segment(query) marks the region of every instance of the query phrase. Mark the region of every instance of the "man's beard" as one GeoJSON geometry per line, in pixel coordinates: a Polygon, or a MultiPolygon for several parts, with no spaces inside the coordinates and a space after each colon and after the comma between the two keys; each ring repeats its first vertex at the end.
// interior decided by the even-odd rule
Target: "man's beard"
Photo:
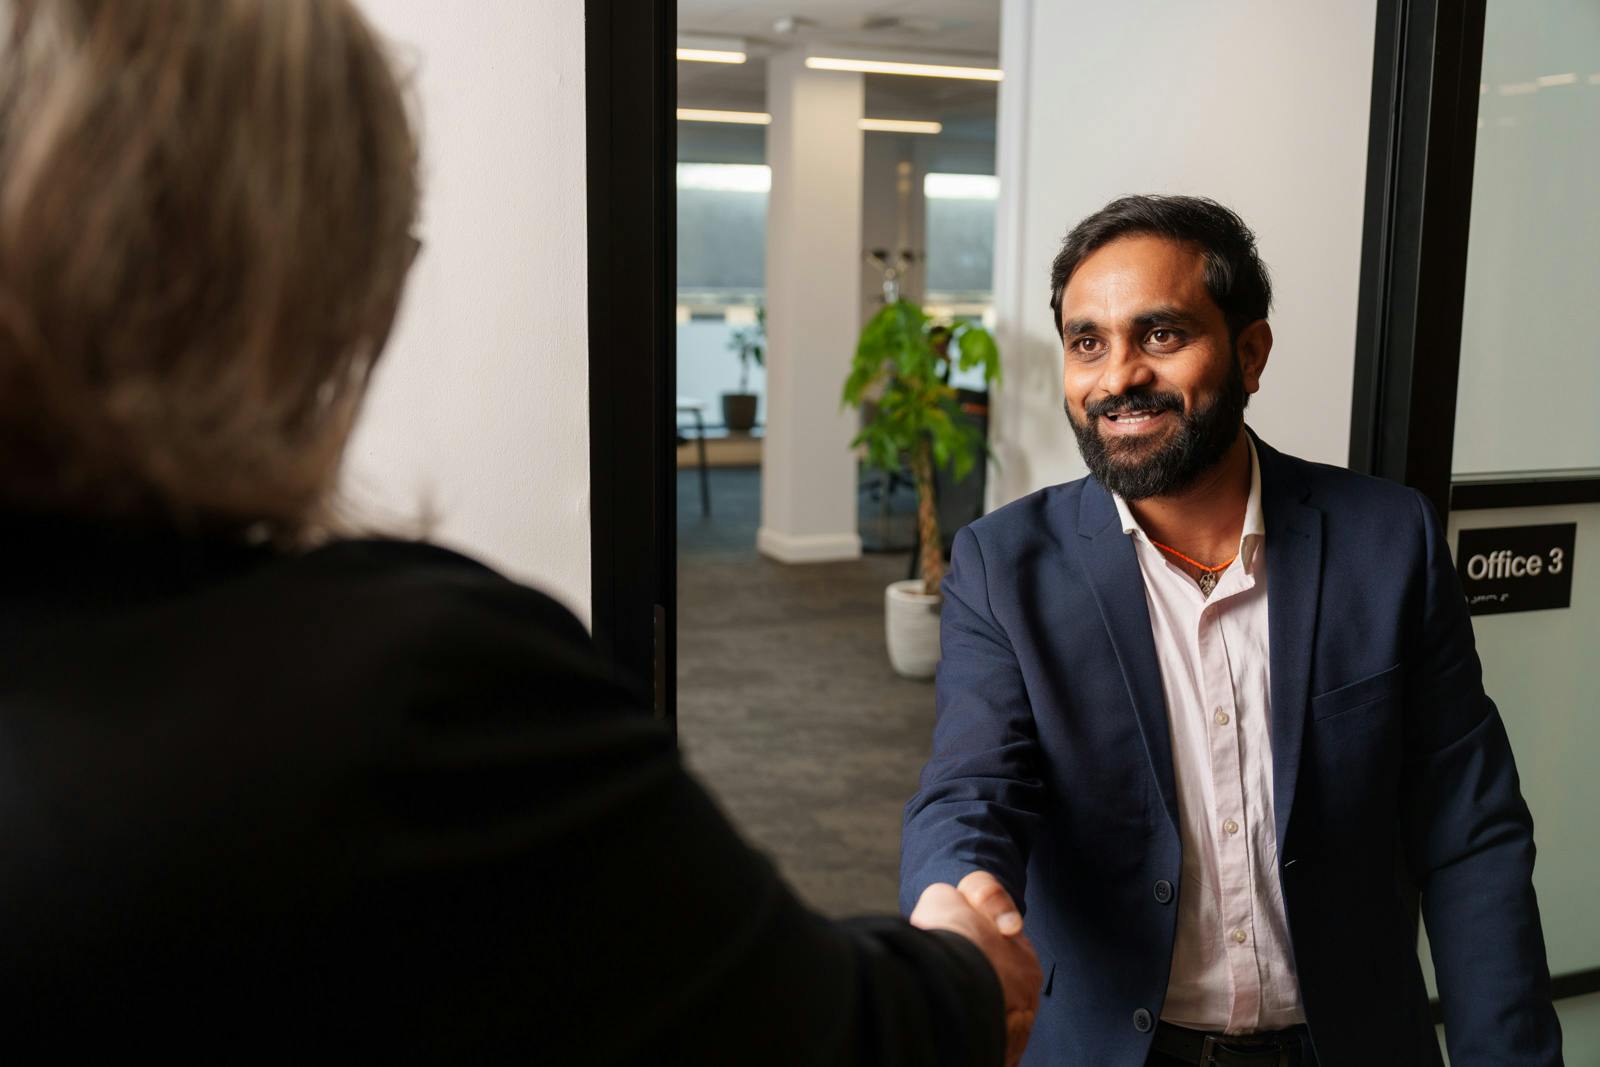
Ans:
{"type": "Polygon", "coordinates": [[[1105,488],[1129,501],[1177,494],[1193,485],[1199,477],[1221,461],[1238,436],[1248,398],[1238,357],[1235,351],[1223,387],[1209,406],[1185,416],[1181,397],[1173,393],[1141,392],[1105,398],[1086,407],[1087,423],[1080,426],[1067,402],[1064,407],[1088,470],[1105,488]],[[1163,443],[1152,447],[1141,440],[1108,439],[1101,431],[1099,421],[1102,415],[1147,412],[1173,411],[1180,420],[1179,429],[1163,443]],[[1141,451],[1150,453],[1139,459],[1141,451]]]}

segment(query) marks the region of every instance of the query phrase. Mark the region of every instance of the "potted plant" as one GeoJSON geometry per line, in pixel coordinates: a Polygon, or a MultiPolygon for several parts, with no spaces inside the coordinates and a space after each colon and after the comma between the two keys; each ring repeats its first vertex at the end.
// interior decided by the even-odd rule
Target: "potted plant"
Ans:
{"type": "Polygon", "coordinates": [[[935,323],[917,306],[903,299],[887,303],[863,329],[843,393],[843,403],[863,408],[863,426],[851,446],[862,449],[866,463],[887,471],[898,471],[908,464],[916,487],[921,578],[892,583],[886,591],[886,627],[891,663],[899,674],[915,678],[931,678],[938,663],[940,586],[945,568],[934,490],[934,469],[947,469],[957,481],[965,477],[985,450],[980,430],[962,415],[948,377],[952,365],[964,371],[980,367],[986,386],[1000,380],[999,352],[991,335],[976,322],[935,323]]]}
{"type": "Polygon", "coordinates": [[[755,322],[735,329],[727,346],[738,353],[741,367],[740,389],[738,393],[724,393],[721,397],[723,421],[727,431],[748,433],[755,425],[758,402],[758,396],[749,392],[748,378],[751,364],[764,366],[765,332],[765,306],[759,306],[755,322]]]}

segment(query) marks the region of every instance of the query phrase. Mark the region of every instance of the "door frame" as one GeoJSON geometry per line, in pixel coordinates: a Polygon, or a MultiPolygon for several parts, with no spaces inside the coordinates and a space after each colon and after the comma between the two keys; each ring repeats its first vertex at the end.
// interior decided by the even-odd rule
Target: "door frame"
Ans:
{"type": "MultiPolygon", "coordinates": [[[[1378,0],[1376,25],[1349,460],[1351,469],[1411,485],[1428,496],[1443,521],[1455,510],[1600,502],[1600,478],[1581,473],[1456,482],[1452,474],[1474,160],[1487,0],[1378,0]]],[[[1558,1000],[1600,992],[1599,966],[1552,977],[1552,997],[1558,1000]]]]}
{"type": "Polygon", "coordinates": [[[649,702],[657,719],[676,725],[676,517],[675,310],[676,0],[585,0],[586,46],[587,275],[588,285],[592,629],[597,647],[649,702]]]}

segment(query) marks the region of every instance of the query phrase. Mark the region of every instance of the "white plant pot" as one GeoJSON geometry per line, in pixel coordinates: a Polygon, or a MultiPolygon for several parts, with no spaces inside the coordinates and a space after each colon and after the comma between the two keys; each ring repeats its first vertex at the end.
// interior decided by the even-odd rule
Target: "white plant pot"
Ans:
{"type": "Polygon", "coordinates": [[[940,597],[923,594],[923,583],[920,578],[892,583],[886,588],[885,607],[887,645],[892,668],[902,676],[914,679],[930,679],[934,677],[940,656],[940,597]]]}

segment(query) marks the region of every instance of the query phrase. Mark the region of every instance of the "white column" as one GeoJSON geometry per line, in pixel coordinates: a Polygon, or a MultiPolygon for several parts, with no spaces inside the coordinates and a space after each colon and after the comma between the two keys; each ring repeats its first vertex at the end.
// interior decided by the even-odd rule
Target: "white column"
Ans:
{"type": "Polygon", "coordinates": [[[856,516],[857,460],[848,446],[858,423],[857,412],[840,408],[840,394],[860,330],[861,236],[863,78],[859,74],[806,69],[802,50],[777,54],[768,61],[768,107],[773,119],[767,131],[767,153],[772,175],[767,228],[766,279],[768,353],[765,438],[762,467],[762,519],[756,546],[766,556],[789,563],[850,559],[861,555],[856,516]]]}

